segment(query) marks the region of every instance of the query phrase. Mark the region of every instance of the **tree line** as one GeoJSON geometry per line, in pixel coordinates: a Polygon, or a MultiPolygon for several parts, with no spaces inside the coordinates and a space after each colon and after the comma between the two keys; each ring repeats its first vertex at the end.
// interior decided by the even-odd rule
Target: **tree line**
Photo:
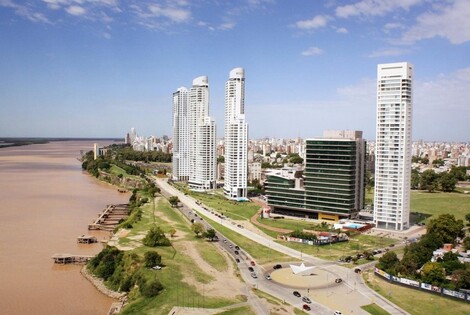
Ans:
{"type": "Polygon", "coordinates": [[[432,169],[428,169],[421,173],[416,169],[412,169],[411,176],[411,189],[417,189],[426,190],[429,192],[433,192],[438,190],[445,192],[451,192],[455,190],[456,185],[459,181],[470,180],[470,177],[466,175],[467,167],[457,167],[453,166],[449,172],[437,173],[432,169]]]}

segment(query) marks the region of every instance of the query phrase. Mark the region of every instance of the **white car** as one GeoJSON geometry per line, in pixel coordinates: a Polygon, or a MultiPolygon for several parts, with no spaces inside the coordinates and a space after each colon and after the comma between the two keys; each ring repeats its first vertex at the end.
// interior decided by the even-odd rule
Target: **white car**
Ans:
{"type": "Polygon", "coordinates": [[[161,270],[162,268],[162,267],[158,265],[151,268],[154,270],[161,270]]]}

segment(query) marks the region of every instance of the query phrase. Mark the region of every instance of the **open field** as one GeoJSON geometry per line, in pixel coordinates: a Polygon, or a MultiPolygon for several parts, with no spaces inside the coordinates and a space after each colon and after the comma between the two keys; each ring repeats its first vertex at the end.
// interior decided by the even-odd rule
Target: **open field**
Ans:
{"type": "Polygon", "coordinates": [[[162,262],[165,267],[160,270],[153,270],[149,269],[143,270],[143,277],[147,279],[157,278],[164,285],[164,290],[157,296],[153,298],[144,298],[132,290],[129,295],[131,303],[125,307],[122,314],[164,314],[169,312],[173,306],[204,307],[217,308],[245,301],[246,297],[241,294],[240,288],[243,284],[235,277],[233,267],[229,266],[225,257],[212,243],[200,238],[196,238],[194,234],[190,229],[189,224],[177,210],[171,207],[165,199],[157,198],[155,205],[151,202],[142,206],[142,219],[134,224],[133,229],[129,230],[122,230],[118,245],[125,248],[141,259],[147,251],[157,251],[162,257],[162,262]],[[142,245],[141,240],[152,225],[158,225],[166,232],[173,228],[177,231],[174,238],[170,238],[173,246],[150,248],[142,245]],[[226,282],[222,283],[220,273],[225,274],[226,282]]]}
{"type": "Polygon", "coordinates": [[[470,304],[446,298],[412,289],[394,285],[382,279],[375,276],[371,273],[364,273],[364,278],[369,286],[370,287],[383,296],[410,313],[414,315],[435,314],[435,315],[446,314],[470,315],[470,304]]]}
{"type": "MultiPolygon", "coordinates": [[[[465,215],[470,212],[470,194],[466,194],[459,190],[451,193],[438,192],[430,193],[422,191],[411,191],[411,205],[410,203],[411,212],[418,212],[423,214],[423,216],[417,218],[419,223],[422,220],[427,221],[432,217],[436,217],[441,214],[448,213],[453,214],[457,219],[461,219],[465,221],[465,215]]],[[[366,194],[366,200],[373,200],[373,191],[366,194]]]]}
{"type": "Polygon", "coordinates": [[[218,315],[255,315],[255,314],[251,309],[249,306],[241,306],[243,307],[239,307],[235,308],[215,314],[218,315]]]}

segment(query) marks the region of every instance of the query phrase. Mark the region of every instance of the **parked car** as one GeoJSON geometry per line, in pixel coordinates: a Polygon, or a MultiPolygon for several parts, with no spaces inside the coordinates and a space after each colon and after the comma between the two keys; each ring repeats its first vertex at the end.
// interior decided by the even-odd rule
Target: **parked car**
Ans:
{"type": "Polygon", "coordinates": [[[162,268],[162,267],[158,265],[151,268],[154,270],[161,270],[162,268]]]}
{"type": "Polygon", "coordinates": [[[304,310],[309,311],[311,310],[311,307],[309,305],[305,304],[304,303],[303,308],[304,310]]]}
{"type": "Polygon", "coordinates": [[[256,265],[254,261],[251,261],[250,265],[251,263],[251,266],[255,266],[256,265]]]}
{"type": "Polygon", "coordinates": [[[254,272],[252,272],[251,275],[253,278],[257,278],[257,274],[254,272]]]}
{"type": "Polygon", "coordinates": [[[234,252],[237,256],[239,253],[236,249],[234,252]]]}
{"type": "Polygon", "coordinates": [[[356,273],[360,273],[361,271],[361,269],[359,268],[357,268],[353,271],[356,273]]]}
{"type": "Polygon", "coordinates": [[[231,244],[229,244],[229,248],[232,248],[234,246],[231,244]]]}
{"type": "Polygon", "coordinates": [[[237,263],[240,263],[240,259],[237,258],[235,259],[237,263]]]}
{"type": "Polygon", "coordinates": [[[268,274],[265,276],[266,281],[267,280],[272,280],[271,276],[268,274]]]}
{"type": "Polygon", "coordinates": [[[250,272],[254,272],[254,269],[252,267],[248,267],[248,269],[250,272]]]}
{"type": "Polygon", "coordinates": [[[283,267],[281,266],[283,265],[277,264],[273,266],[273,269],[278,270],[276,269],[280,269],[283,267]]]}
{"type": "Polygon", "coordinates": [[[293,291],[293,295],[297,297],[301,297],[301,294],[297,291],[293,291]]]}
{"type": "Polygon", "coordinates": [[[240,248],[237,244],[235,247],[236,250],[240,250],[240,248]]]}
{"type": "Polygon", "coordinates": [[[341,283],[342,281],[342,279],[341,278],[337,278],[336,280],[335,278],[335,283],[341,283]]]}
{"type": "Polygon", "coordinates": [[[302,301],[309,304],[312,303],[310,299],[306,296],[304,296],[303,298],[302,296],[302,301]]]}

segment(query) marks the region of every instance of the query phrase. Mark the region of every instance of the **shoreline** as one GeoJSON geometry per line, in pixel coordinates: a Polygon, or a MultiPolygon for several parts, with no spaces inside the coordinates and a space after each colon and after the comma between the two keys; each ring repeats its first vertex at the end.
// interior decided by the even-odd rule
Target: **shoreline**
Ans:
{"type": "Polygon", "coordinates": [[[124,304],[126,302],[127,298],[127,294],[114,291],[106,287],[103,281],[99,278],[91,274],[88,270],[86,264],[80,271],[81,274],[96,287],[97,290],[109,297],[115,299],[124,304]]]}

